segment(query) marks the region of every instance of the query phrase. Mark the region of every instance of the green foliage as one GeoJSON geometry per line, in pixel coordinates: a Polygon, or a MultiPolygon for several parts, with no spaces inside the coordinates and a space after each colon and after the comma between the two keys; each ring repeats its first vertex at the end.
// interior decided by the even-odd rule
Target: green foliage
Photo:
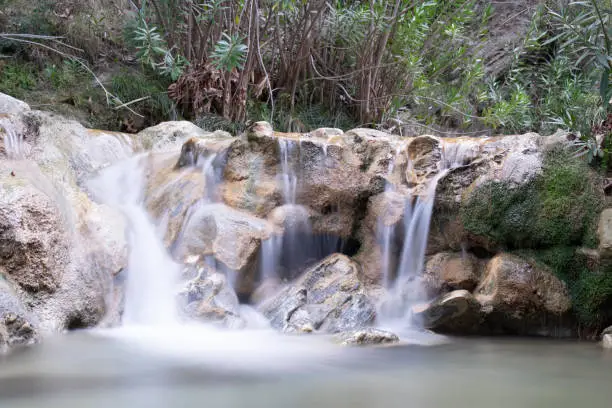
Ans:
{"type": "Polygon", "coordinates": [[[225,33],[222,33],[222,38],[215,45],[211,58],[216,68],[222,71],[230,72],[236,69],[242,69],[246,61],[246,57],[248,48],[245,44],[242,44],[242,39],[239,35],[235,34],[231,36],[225,33]]]}
{"type": "Polygon", "coordinates": [[[125,72],[120,74],[113,76],[110,87],[110,91],[116,95],[125,103],[145,98],[143,100],[130,105],[134,110],[151,118],[155,118],[155,121],[161,121],[171,119],[174,112],[174,106],[172,101],[168,98],[166,90],[169,82],[161,80],[154,75],[147,75],[140,73],[132,72],[134,73],[125,72]]]}
{"type": "Polygon", "coordinates": [[[43,75],[46,80],[48,80],[53,87],[58,90],[79,91],[79,89],[75,89],[75,85],[81,83],[85,80],[90,79],[90,75],[83,67],[83,66],[74,60],[70,59],[66,59],[60,64],[52,64],[46,67],[43,71],[43,75]]]}
{"type": "Polygon", "coordinates": [[[33,89],[36,85],[37,81],[36,67],[31,64],[21,64],[11,61],[0,66],[0,89],[3,92],[8,94],[17,98],[23,98],[26,92],[33,89]]]}
{"type": "Polygon", "coordinates": [[[486,237],[497,244],[511,248],[540,248],[554,246],[584,245],[593,247],[597,244],[595,234],[597,218],[603,202],[598,184],[598,180],[585,162],[572,156],[566,151],[554,150],[545,157],[543,172],[529,183],[515,187],[509,182],[492,181],[478,187],[461,207],[461,218],[466,230],[474,234],[486,237]]]}

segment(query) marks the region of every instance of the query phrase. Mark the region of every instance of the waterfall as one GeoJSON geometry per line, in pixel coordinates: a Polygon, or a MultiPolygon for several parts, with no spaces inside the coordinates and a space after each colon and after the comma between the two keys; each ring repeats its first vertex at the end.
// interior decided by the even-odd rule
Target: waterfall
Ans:
{"type": "Polygon", "coordinates": [[[171,324],[177,322],[177,314],[174,290],[180,267],[172,260],[163,243],[161,235],[147,213],[143,200],[145,184],[143,169],[142,156],[137,156],[105,169],[89,183],[89,187],[98,200],[122,212],[126,220],[126,230],[129,253],[127,269],[127,278],[125,296],[125,306],[123,318],[124,325],[158,325],[171,324]]]}
{"type": "Polygon", "coordinates": [[[23,135],[16,130],[15,127],[8,118],[0,118],[0,129],[4,130],[4,149],[6,154],[9,159],[24,159],[29,153],[29,149],[25,142],[23,135]]]}
{"type": "MultiPolygon", "coordinates": [[[[397,318],[404,319],[409,312],[410,307],[416,303],[426,301],[426,295],[419,279],[423,272],[426,251],[430,225],[435,201],[435,196],[438,183],[448,172],[473,158],[478,147],[476,143],[448,143],[441,141],[441,158],[438,164],[438,173],[427,182],[427,186],[422,193],[415,198],[411,196],[405,200],[403,221],[404,239],[394,280],[391,279],[391,247],[395,231],[395,226],[385,224],[379,219],[378,232],[379,242],[382,249],[382,283],[389,292],[389,296],[382,303],[380,313],[383,320],[397,318]]],[[[386,186],[385,192],[394,187],[386,186]]],[[[393,169],[390,163],[389,175],[393,169]]],[[[407,169],[411,171],[410,162],[407,169]]]]}
{"type": "Polygon", "coordinates": [[[281,138],[278,138],[279,147],[281,159],[281,169],[282,171],[281,176],[283,188],[283,195],[285,204],[295,204],[296,202],[297,176],[293,167],[289,161],[292,154],[296,147],[300,148],[294,141],[281,138]]]}

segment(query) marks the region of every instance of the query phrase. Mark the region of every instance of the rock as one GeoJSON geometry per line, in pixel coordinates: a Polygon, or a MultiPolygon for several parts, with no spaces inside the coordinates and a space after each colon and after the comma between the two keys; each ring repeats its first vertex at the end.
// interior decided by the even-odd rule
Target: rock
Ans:
{"type": "Polygon", "coordinates": [[[606,349],[612,350],[612,334],[605,334],[602,338],[602,346],[605,350],[606,349]]]}
{"type": "Polygon", "coordinates": [[[173,149],[180,145],[190,138],[199,138],[208,136],[212,133],[206,131],[187,121],[171,121],[167,122],[163,122],[155,126],[145,129],[138,133],[136,139],[139,143],[142,150],[149,151],[161,151],[173,149]]]}
{"type": "Polygon", "coordinates": [[[9,347],[32,344],[38,341],[39,336],[32,321],[32,317],[26,310],[13,289],[11,284],[0,274],[0,353],[9,347]]]}
{"type": "Polygon", "coordinates": [[[317,330],[330,333],[359,329],[371,324],[375,318],[375,306],[366,296],[365,289],[358,277],[358,265],[347,257],[340,254],[333,254],[308,270],[295,282],[283,290],[274,297],[260,304],[258,308],[271,322],[272,327],[285,331],[296,331],[307,332],[313,330],[317,330]]]}
{"type": "Polygon", "coordinates": [[[399,338],[396,334],[383,330],[370,328],[365,329],[341,333],[336,336],[337,341],[344,346],[363,346],[372,345],[391,344],[399,342],[399,338]]]}
{"type": "Polygon", "coordinates": [[[560,336],[569,335],[564,325],[567,321],[571,306],[571,301],[566,285],[548,270],[532,265],[518,256],[502,253],[491,259],[487,265],[483,278],[475,292],[476,298],[481,305],[485,318],[484,324],[492,333],[527,335],[560,336]]]}
{"type": "Polygon", "coordinates": [[[612,259],[612,208],[607,208],[602,211],[600,215],[598,228],[599,248],[600,257],[603,259],[612,259]]]}
{"type": "Polygon", "coordinates": [[[8,347],[32,345],[38,341],[38,333],[26,319],[13,313],[5,313],[0,316],[0,352],[5,351],[8,347]]]}
{"type": "Polygon", "coordinates": [[[22,172],[2,163],[0,169],[0,272],[20,286],[22,290],[30,292],[43,292],[52,293],[56,291],[60,283],[62,272],[70,261],[69,235],[65,233],[66,220],[52,198],[38,189],[22,176],[22,172]]]}
{"type": "Polygon", "coordinates": [[[435,296],[455,290],[459,290],[463,289],[470,292],[475,289],[479,282],[480,277],[478,260],[471,254],[467,253],[438,253],[429,259],[426,263],[424,273],[424,280],[427,293],[431,296],[435,296]]]}
{"type": "Polygon", "coordinates": [[[255,290],[257,266],[257,257],[262,241],[268,239],[273,231],[273,227],[267,221],[255,217],[247,213],[233,209],[223,204],[204,204],[194,208],[182,229],[180,239],[175,243],[174,252],[178,259],[184,260],[195,255],[203,259],[213,257],[218,269],[227,272],[231,271],[237,273],[236,289],[239,294],[249,295],[255,290]]]}
{"type": "Polygon", "coordinates": [[[472,294],[466,290],[455,290],[442,296],[428,304],[415,306],[412,309],[412,319],[418,324],[425,328],[439,333],[458,334],[473,334],[478,330],[481,318],[480,313],[480,306],[472,294]]]}
{"type": "Polygon", "coordinates": [[[206,136],[206,138],[198,137],[193,137],[189,139],[182,145],[180,155],[176,165],[176,168],[195,165],[201,163],[204,158],[210,156],[225,153],[233,141],[233,138],[228,132],[218,131],[206,136]]]}
{"type": "Polygon", "coordinates": [[[188,317],[201,321],[218,323],[225,327],[234,328],[240,328],[246,324],[240,317],[240,307],[238,299],[235,293],[228,284],[227,280],[223,274],[217,272],[211,271],[207,273],[201,268],[197,277],[186,284],[185,288],[181,293],[180,297],[183,303],[185,312],[188,317]]]}
{"type": "Polygon", "coordinates": [[[6,94],[0,93],[0,114],[18,114],[30,110],[29,105],[24,102],[14,98],[6,94]]]}
{"type": "Polygon", "coordinates": [[[612,326],[610,326],[608,327],[602,331],[601,335],[602,337],[607,334],[608,334],[612,335],[612,326]]]}

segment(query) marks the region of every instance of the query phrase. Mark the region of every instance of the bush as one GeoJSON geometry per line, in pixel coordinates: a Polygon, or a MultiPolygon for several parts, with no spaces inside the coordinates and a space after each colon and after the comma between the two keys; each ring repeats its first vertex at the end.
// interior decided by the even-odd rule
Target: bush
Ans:
{"type": "Polygon", "coordinates": [[[473,234],[486,237],[499,245],[509,248],[542,248],[561,245],[565,246],[582,245],[592,247],[597,244],[595,233],[597,217],[604,201],[598,185],[598,179],[585,162],[572,156],[566,151],[556,150],[546,154],[542,173],[526,184],[519,186],[512,186],[510,182],[491,181],[477,188],[461,207],[461,218],[465,229],[473,234]]]}
{"type": "Polygon", "coordinates": [[[36,67],[31,64],[20,64],[12,61],[0,66],[0,89],[3,92],[19,99],[23,98],[26,92],[33,89],[37,83],[36,67]]]}

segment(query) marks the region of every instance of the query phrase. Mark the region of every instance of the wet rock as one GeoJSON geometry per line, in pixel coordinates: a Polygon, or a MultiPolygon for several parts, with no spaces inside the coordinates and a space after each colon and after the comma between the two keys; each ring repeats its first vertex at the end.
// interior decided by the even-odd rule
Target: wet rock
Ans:
{"type": "Polygon", "coordinates": [[[424,273],[424,280],[427,292],[431,296],[435,296],[455,290],[459,290],[463,289],[470,292],[475,289],[479,282],[480,276],[480,267],[479,262],[473,254],[465,253],[438,253],[429,259],[426,263],[424,273]]]}
{"type": "Polygon", "coordinates": [[[598,228],[599,248],[600,257],[603,259],[612,259],[612,208],[608,208],[603,210],[600,216],[598,228]]]}
{"type": "Polygon", "coordinates": [[[18,114],[30,110],[29,105],[24,102],[14,98],[6,94],[0,93],[0,114],[18,114]]]}
{"type": "Polygon", "coordinates": [[[399,342],[399,338],[396,334],[383,330],[372,328],[365,329],[341,333],[336,336],[337,341],[344,346],[365,346],[374,345],[391,344],[399,342]]]}
{"type": "Polygon", "coordinates": [[[439,333],[458,334],[470,334],[474,333],[478,330],[481,321],[480,310],[480,306],[472,294],[466,290],[455,290],[442,296],[428,304],[414,306],[412,309],[412,317],[415,322],[425,328],[439,333]]]}
{"type": "Polygon", "coordinates": [[[273,227],[267,221],[255,217],[247,213],[233,209],[223,204],[204,204],[193,209],[181,231],[180,239],[175,244],[175,254],[179,259],[184,260],[192,256],[198,256],[203,259],[213,258],[218,270],[237,273],[236,292],[249,296],[255,290],[257,263],[257,257],[262,241],[269,238],[273,231],[273,227]]]}
{"type": "Polygon", "coordinates": [[[223,274],[211,271],[207,273],[201,268],[198,277],[188,282],[180,295],[184,308],[185,314],[190,318],[206,322],[213,322],[229,328],[239,328],[243,327],[245,323],[240,317],[240,307],[238,299],[235,293],[229,285],[226,278],[223,274]]]}
{"type": "Polygon", "coordinates": [[[176,166],[178,168],[195,165],[202,162],[204,157],[225,152],[233,141],[233,137],[229,133],[221,131],[217,131],[208,135],[204,138],[200,137],[193,137],[189,139],[182,145],[180,154],[176,166]]]}
{"type": "Polygon", "coordinates": [[[602,346],[605,350],[606,349],[612,350],[612,334],[604,334],[602,338],[602,346]]]}
{"type": "Polygon", "coordinates": [[[334,333],[362,328],[372,323],[375,318],[375,308],[372,302],[367,298],[364,287],[358,278],[358,265],[347,257],[340,254],[333,254],[305,272],[298,280],[272,298],[259,305],[258,309],[271,321],[271,325],[279,330],[308,332],[314,329],[325,332],[334,333]]]}
{"type": "Polygon", "coordinates": [[[601,335],[602,337],[607,334],[608,334],[612,335],[612,326],[610,326],[608,327],[602,331],[601,335]]]}
{"type": "Polygon", "coordinates": [[[492,258],[487,265],[483,278],[475,292],[476,298],[481,305],[485,320],[484,325],[494,333],[529,335],[558,336],[566,336],[572,334],[567,332],[568,314],[571,308],[571,300],[566,285],[549,271],[531,264],[517,256],[503,253],[492,258]]]}

